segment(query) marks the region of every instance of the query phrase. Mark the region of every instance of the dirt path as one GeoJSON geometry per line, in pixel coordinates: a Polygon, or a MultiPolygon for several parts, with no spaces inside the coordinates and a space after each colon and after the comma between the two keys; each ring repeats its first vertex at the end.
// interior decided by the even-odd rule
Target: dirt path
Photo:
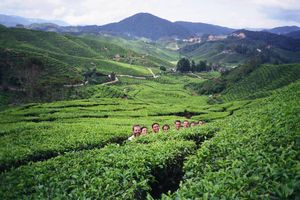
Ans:
{"type": "Polygon", "coordinates": [[[154,74],[152,70],[152,69],[147,67],[147,68],[153,76],[153,78],[158,78],[159,76],[154,74]]]}
{"type": "Polygon", "coordinates": [[[80,87],[88,84],[88,81],[85,82],[80,84],[76,84],[72,85],[73,84],[68,85],[64,85],[64,87],[80,87]]]}
{"type": "Polygon", "coordinates": [[[204,79],[203,78],[196,74],[192,73],[190,73],[200,79],[204,79]]]}
{"type": "Polygon", "coordinates": [[[108,82],[103,83],[100,85],[106,85],[115,83],[119,81],[118,77],[116,75],[115,80],[108,82]]]}
{"type": "MultiPolygon", "coordinates": [[[[125,75],[121,74],[122,75],[117,75],[120,77],[126,77],[138,79],[145,80],[146,78],[147,77],[142,77],[129,75],[125,75]]],[[[85,82],[85,83],[70,85],[72,84],[68,85],[64,85],[64,87],[80,87],[88,84],[88,81],[85,82]]],[[[119,81],[118,77],[117,77],[116,75],[115,80],[103,83],[100,85],[106,85],[115,83],[119,81]]],[[[155,75],[151,69],[149,68],[147,68],[150,72],[152,74],[153,78],[157,78],[160,76],[155,75]]]]}
{"type": "Polygon", "coordinates": [[[127,77],[139,79],[146,79],[146,77],[140,77],[129,75],[119,75],[117,76],[123,77],[127,77]]]}

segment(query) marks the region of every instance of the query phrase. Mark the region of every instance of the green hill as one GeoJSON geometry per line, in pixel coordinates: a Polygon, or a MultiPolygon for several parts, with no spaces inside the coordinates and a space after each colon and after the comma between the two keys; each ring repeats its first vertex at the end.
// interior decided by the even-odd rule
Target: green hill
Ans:
{"type": "Polygon", "coordinates": [[[199,81],[197,78],[165,76],[159,82],[146,80],[143,88],[142,80],[123,80],[123,84],[114,86],[128,91],[137,98],[128,100],[103,98],[58,102],[43,104],[30,104],[5,110],[0,113],[1,132],[0,161],[1,170],[0,179],[0,199],[39,198],[63,198],[67,195],[71,198],[88,198],[143,199],[147,198],[168,199],[208,198],[245,199],[271,198],[276,199],[296,199],[299,195],[299,118],[299,100],[300,82],[298,81],[273,92],[270,97],[252,101],[230,103],[215,105],[207,105],[205,101],[207,97],[192,96],[188,91],[183,89],[183,83],[199,81]],[[192,119],[203,119],[209,115],[224,116],[210,120],[205,126],[142,136],[131,142],[127,141],[132,125],[137,123],[149,126],[154,122],[172,124],[175,119],[185,119],[184,117],[175,115],[186,109],[199,114],[192,119]],[[148,98],[154,95],[153,90],[160,94],[160,98],[148,98]],[[175,91],[169,91],[168,85],[175,91]]]}
{"type": "MultiPolygon", "coordinates": [[[[55,33],[13,28],[6,28],[2,26],[0,29],[1,76],[0,83],[2,90],[0,96],[6,104],[10,98],[16,100],[27,99],[27,101],[63,99],[68,98],[67,92],[71,89],[64,90],[63,85],[77,85],[90,80],[84,75],[88,72],[93,70],[95,74],[103,74],[96,80],[100,83],[107,81],[104,77],[113,72],[118,75],[121,74],[126,75],[150,77],[152,75],[147,68],[152,68],[155,73],[159,72],[159,67],[164,66],[169,68],[174,66],[169,62],[153,56],[144,54],[139,54],[129,48],[135,45],[128,46],[124,44],[123,47],[118,46],[116,41],[111,42],[95,39],[66,35],[62,35],[55,33]],[[19,94],[20,98],[13,97],[19,94]],[[39,70],[32,70],[34,68],[39,70]]],[[[140,50],[142,44],[136,45],[140,50]]],[[[156,55],[160,54],[157,51],[156,55]]]]}
{"type": "Polygon", "coordinates": [[[300,41],[298,40],[270,33],[264,32],[256,32],[244,30],[240,30],[235,32],[229,36],[225,39],[220,39],[216,41],[210,41],[208,40],[201,43],[192,45],[188,45],[180,49],[180,53],[185,56],[195,60],[195,61],[202,60],[206,60],[210,62],[217,63],[223,63],[227,65],[231,65],[236,66],[247,61],[251,57],[259,56],[263,58],[265,63],[288,63],[299,62],[300,54],[300,41]]]}
{"type": "Polygon", "coordinates": [[[252,99],[265,96],[270,94],[272,90],[285,86],[300,79],[300,64],[287,64],[285,65],[264,65],[255,70],[247,76],[240,81],[230,86],[225,90],[222,98],[227,100],[240,99],[252,99]]]}
{"type": "MultiPolygon", "coordinates": [[[[189,42],[163,38],[155,43],[139,40],[127,40],[119,37],[85,35],[75,36],[21,29],[0,27],[0,199],[115,199],[119,200],[146,199],[178,200],[183,199],[300,199],[300,73],[299,40],[263,32],[237,31],[224,40],[210,41],[184,47],[178,52],[166,50],[163,45],[176,49],[189,42]],[[237,67],[226,68],[220,67],[220,71],[184,73],[170,71],[178,54],[199,60],[208,59],[214,63],[223,62],[237,67]],[[148,129],[148,133],[128,140],[132,135],[132,127],[135,123],[148,129]],[[160,130],[157,134],[151,130],[154,122],[160,124],[160,130]],[[176,130],[174,121],[182,121],[180,129],[176,130]],[[182,126],[186,120],[196,126],[186,127],[182,126]],[[168,131],[161,130],[164,124],[170,125],[168,131]],[[160,72],[160,66],[165,66],[169,71],[160,72]]],[[[116,25],[135,25],[131,19],[116,25]]],[[[97,30],[97,26],[86,26],[86,30],[97,30]]],[[[116,30],[120,29],[114,25],[109,25],[116,30]]],[[[163,34],[164,29],[157,32],[163,34]]]]}
{"type": "Polygon", "coordinates": [[[260,64],[254,60],[242,65],[227,72],[222,74],[220,77],[209,80],[202,83],[195,83],[187,84],[186,87],[198,92],[200,94],[214,94],[224,100],[247,99],[251,99],[266,96],[274,89],[280,88],[298,80],[300,77],[300,68],[299,64],[293,64],[271,65],[267,64],[263,65],[260,64]]]}
{"type": "Polygon", "coordinates": [[[16,48],[20,50],[33,52],[46,54],[49,56],[56,58],[62,55],[72,56],[73,59],[80,58],[97,59],[114,60],[122,62],[150,67],[158,67],[161,65],[173,66],[171,64],[159,59],[139,54],[127,48],[123,48],[115,44],[111,43],[107,41],[106,42],[97,40],[67,35],[62,35],[54,33],[48,32],[35,31],[23,29],[6,28],[2,27],[0,30],[0,34],[1,38],[3,38],[0,42],[0,46],[4,48],[16,48]]]}
{"type": "Polygon", "coordinates": [[[300,196],[299,185],[299,122],[299,99],[300,83],[298,80],[296,83],[274,93],[268,98],[260,100],[250,105],[245,109],[240,111],[235,115],[219,122],[213,126],[220,128],[212,139],[203,143],[201,147],[195,155],[191,156],[184,166],[185,173],[184,180],[178,191],[169,198],[163,199],[191,199],[195,198],[212,199],[296,199],[300,196]]]}
{"type": "MultiPolygon", "coordinates": [[[[86,37],[91,39],[98,40],[103,42],[107,42],[115,44],[124,48],[128,48],[132,50],[141,54],[147,55],[150,56],[171,62],[177,61],[179,55],[178,52],[167,49],[163,47],[164,46],[159,43],[161,42],[151,42],[145,39],[145,40],[140,39],[135,40],[131,39],[125,39],[120,37],[114,36],[108,36],[110,35],[105,36],[87,35],[83,35],[83,37],[86,37]]],[[[170,65],[169,63],[165,63],[166,67],[169,67],[170,65]]]]}

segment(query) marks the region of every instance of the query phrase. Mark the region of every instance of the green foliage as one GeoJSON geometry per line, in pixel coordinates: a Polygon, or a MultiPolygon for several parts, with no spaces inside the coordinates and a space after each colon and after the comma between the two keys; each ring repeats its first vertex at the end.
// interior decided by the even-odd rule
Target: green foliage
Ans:
{"type": "Polygon", "coordinates": [[[64,84],[71,84],[80,81],[82,77],[74,67],[70,67],[59,61],[55,59],[45,56],[22,52],[16,50],[4,49],[0,48],[0,72],[2,76],[0,84],[4,89],[11,90],[17,92],[19,91],[20,95],[19,96],[25,99],[46,99],[48,100],[52,98],[51,92],[52,93],[56,92],[58,96],[60,91],[64,84]]]}
{"type": "Polygon", "coordinates": [[[166,71],[166,67],[164,66],[160,66],[160,70],[162,71],[166,71]]]}
{"type": "MultiPolygon", "coordinates": [[[[69,88],[65,88],[64,85],[79,85],[87,81],[91,84],[99,84],[108,80],[104,77],[96,75],[98,74],[109,74],[113,72],[118,75],[121,74],[137,76],[152,76],[147,68],[139,65],[157,68],[162,64],[166,66],[173,66],[157,58],[141,55],[129,50],[108,42],[104,42],[96,40],[53,33],[28,30],[24,29],[15,29],[2,27],[0,33],[0,68],[1,72],[0,81],[1,87],[6,91],[14,91],[18,98],[6,98],[1,104],[5,102],[10,103],[36,102],[68,99],[72,99],[79,95],[73,95],[76,91],[69,88]],[[84,72],[95,70],[98,72],[88,77],[84,77],[84,72]],[[72,92],[72,95],[67,95],[72,92]]],[[[3,95],[8,97],[8,94],[3,95]]]]}
{"type": "Polygon", "coordinates": [[[200,83],[190,83],[185,86],[195,91],[200,94],[209,94],[220,93],[226,97],[222,98],[226,100],[242,99],[263,97],[269,94],[268,91],[282,87],[286,85],[299,79],[300,78],[299,71],[299,64],[279,65],[260,65],[258,60],[254,59],[236,68],[235,68],[230,71],[223,73],[220,77],[200,83]]]}
{"type": "Polygon", "coordinates": [[[2,129],[0,132],[1,142],[0,153],[0,169],[6,169],[25,164],[32,161],[49,158],[65,152],[100,147],[108,143],[115,142],[120,143],[130,136],[131,126],[135,123],[143,124],[148,126],[154,122],[173,124],[174,120],[179,119],[184,119],[184,113],[195,112],[194,120],[202,119],[211,120],[229,115],[227,109],[219,110],[214,110],[206,106],[207,97],[193,96],[187,91],[182,88],[183,82],[199,80],[197,78],[185,77],[160,76],[162,84],[152,80],[140,80],[125,78],[121,78],[120,85],[110,86],[97,85],[88,87],[83,89],[79,87],[67,94],[74,98],[92,98],[88,100],[64,101],[45,104],[31,104],[20,107],[8,109],[0,112],[0,122],[2,129]]]}
{"type": "Polygon", "coordinates": [[[264,65],[255,70],[247,76],[237,83],[230,85],[226,91],[225,89],[222,99],[225,99],[226,101],[236,99],[253,99],[262,97],[270,95],[272,90],[282,87],[291,83],[299,79],[300,77],[300,64],[288,64],[286,65],[264,65]]]}
{"type": "MultiPolygon", "coordinates": [[[[109,60],[104,60],[111,55],[109,51],[100,55],[95,52],[104,51],[106,47],[113,52],[120,50],[122,55],[129,51],[122,51],[116,46],[107,47],[105,42],[82,38],[23,30],[22,34],[17,32],[10,35],[6,33],[10,42],[13,37],[18,44],[2,41],[2,46],[9,45],[1,49],[1,84],[18,88],[22,85],[43,87],[51,83],[58,84],[56,95],[80,100],[64,101],[48,103],[35,103],[18,106],[7,107],[0,112],[0,199],[147,199],[160,198],[160,191],[163,199],[295,199],[300,195],[299,186],[299,106],[300,86],[298,64],[284,65],[257,65],[255,60],[224,74],[219,78],[218,72],[190,74],[171,74],[165,73],[157,78],[140,79],[118,75],[127,73],[139,76],[145,76],[150,74],[147,68],[109,60]],[[138,124],[149,127],[154,122],[170,125],[171,131],[141,136],[131,141],[126,140],[131,134],[132,124],[138,124]],[[207,105],[208,101],[219,101],[219,96],[197,96],[189,89],[200,84],[204,85],[208,84],[206,91],[212,88],[216,91],[223,91],[222,96],[224,100],[251,98],[269,95],[266,99],[235,101],[207,105]],[[89,85],[60,91],[59,87],[67,82],[76,83],[84,77],[90,81],[101,82],[98,78],[103,74],[117,75],[120,80],[113,85],[89,85]],[[187,119],[191,121],[205,120],[207,125],[174,131],[174,121],[187,119]],[[48,52],[44,38],[51,38],[48,52]],[[183,162],[184,175],[178,189],[178,182],[181,178],[183,162]],[[66,49],[68,45],[75,46],[71,49],[66,49]],[[204,78],[212,80],[204,83],[204,78]],[[13,71],[26,72],[18,74],[13,71]]],[[[15,97],[14,91],[0,93],[1,105],[15,97]]],[[[245,46],[236,47],[243,54],[249,53],[245,46]]],[[[190,64],[195,67],[195,63],[190,64]]]]}
{"type": "MultiPolygon", "coordinates": [[[[299,122],[299,101],[300,81],[276,92],[268,98],[259,100],[237,114],[227,118],[214,124],[219,130],[211,140],[204,142],[195,155],[189,158],[184,167],[185,173],[185,178],[178,191],[171,195],[172,199],[192,199],[196,197],[206,199],[257,199],[261,198],[266,199],[296,199],[300,195],[299,186],[299,122]]],[[[167,199],[166,195],[163,199],[167,199]]]]}
{"type": "Polygon", "coordinates": [[[112,36],[90,35],[84,35],[81,37],[84,37],[95,40],[102,41],[100,42],[112,43],[122,47],[125,49],[130,49],[134,51],[144,55],[144,57],[148,57],[152,59],[159,58],[157,63],[160,63],[169,68],[169,67],[173,67],[173,65],[169,63],[178,59],[178,52],[174,51],[164,48],[160,41],[156,43],[142,40],[143,39],[137,40],[125,39],[120,37],[112,36]]]}
{"type": "Polygon", "coordinates": [[[190,61],[186,58],[181,58],[178,62],[176,66],[177,67],[177,71],[183,72],[187,72],[190,71],[191,67],[190,65],[190,61]]]}
{"type": "Polygon", "coordinates": [[[40,162],[27,166],[22,167],[16,170],[2,174],[0,176],[1,181],[0,185],[1,199],[28,198],[63,198],[67,197],[73,199],[81,198],[102,199],[112,198],[115,199],[144,199],[147,192],[151,192],[150,184],[155,182],[155,178],[152,174],[154,170],[168,168],[176,165],[179,160],[193,151],[194,147],[193,142],[181,141],[170,141],[166,142],[156,142],[149,144],[127,144],[123,146],[115,145],[109,145],[101,149],[71,153],[44,162],[40,162]]]}
{"type": "Polygon", "coordinates": [[[219,63],[226,64],[226,66],[236,66],[245,62],[250,58],[261,57],[264,63],[278,64],[287,63],[299,62],[300,55],[299,46],[299,41],[288,38],[280,35],[263,32],[257,32],[251,31],[241,30],[236,34],[240,33],[244,33],[246,37],[244,38],[240,38],[236,36],[230,36],[225,39],[214,41],[207,41],[196,44],[191,45],[187,45],[180,49],[181,55],[188,57],[196,61],[205,60],[212,63],[219,63]]]}
{"type": "MultiPolygon", "coordinates": [[[[147,66],[152,67],[158,67],[162,64],[164,65],[169,63],[161,59],[149,56],[145,56],[130,50],[126,46],[120,47],[117,43],[113,43],[108,41],[103,41],[92,38],[86,38],[67,35],[61,35],[56,33],[36,31],[24,29],[5,28],[1,28],[0,35],[2,39],[0,42],[0,46],[4,48],[16,49],[24,51],[28,51],[37,53],[46,54],[51,57],[57,58],[57,56],[66,55],[70,57],[77,58],[99,59],[114,60],[130,64],[147,66]]],[[[91,60],[85,62],[85,65],[90,65],[91,60]]],[[[66,60],[60,59],[60,61],[70,63],[66,60]]]]}

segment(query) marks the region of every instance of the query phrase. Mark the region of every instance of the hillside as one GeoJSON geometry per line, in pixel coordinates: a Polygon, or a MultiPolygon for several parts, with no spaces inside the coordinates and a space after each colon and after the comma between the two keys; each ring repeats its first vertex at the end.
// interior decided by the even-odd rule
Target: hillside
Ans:
{"type": "Polygon", "coordinates": [[[120,36],[128,38],[134,38],[138,37],[147,38],[152,40],[156,40],[160,38],[167,37],[185,38],[190,37],[191,33],[183,27],[164,19],[158,17],[148,13],[139,13],[124,19],[118,22],[108,24],[101,26],[94,25],[80,26],[67,26],[63,27],[52,24],[35,24],[28,27],[28,28],[36,30],[52,31],[61,33],[84,34],[108,34],[120,36]]]}
{"type": "Polygon", "coordinates": [[[236,30],[234,29],[210,24],[202,23],[196,23],[190,22],[178,21],[173,23],[181,26],[185,28],[195,35],[201,36],[205,34],[220,35],[226,35],[230,34],[236,30]]]}
{"type": "Polygon", "coordinates": [[[290,37],[296,39],[300,39],[300,30],[298,31],[296,31],[290,32],[286,34],[285,35],[285,36],[290,37]]]}
{"type": "Polygon", "coordinates": [[[231,70],[225,73],[220,77],[201,83],[195,84],[188,84],[186,87],[196,91],[201,94],[214,94],[219,100],[221,99],[226,101],[246,99],[253,99],[263,97],[270,95],[272,90],[280,88],[285,86],[300,79],[300,65],[298,64],[267,65],[262,65],[258,63],[253,60],[237,68],[231,70]]]}
{"type": "Polygon", "coordinates": [[[179,25],[173,23],[169,21],[155,16],[147,13],[138,13],[119,22],[105,25],[101,27],[100,31],[116,32],[140,37],[144,37],[156,40],[163,37],[175,37],[186,38],[191,34],[185,29],[179,25]]]}
{"type": "Polygon", "coordinates": [[[167,20],[153,15],[149,13],[137,13],[118,22],[107,24],[100,26],[96,25],[76,26],[59,26],[55,24],[51,23],[43,23],[37,24],[37,23],[26,26],[26,28],[35,30],[48,31],[62,33],[68,33],[76,35],[86,34],[105,35],[110,34],[108,35],[120,36],[124,38],[130,39],[145,38],[155,41],[161,39],[167,39],[171,38],[182,39],[188,38],[192,36],[207,34],[220,35],[226,35],[231,33],[235,30],[230,28],[210,24],[200,23],[185,22],[179,21],[174,23],[167,20]]]}
{"type": "Polygon", "coordinates": [[[23,26],[29,25],[35,23],[53,23],[61,26],[65,26],[69,25],[65,22],[58,20],[47,20],[31,18],[27,18],[18,16],[6,15],[0,14],[0,24],[4,25],[7,27],[14,27],[17,25],[25,25],[23,26]]]}
{"type": "MultiPolygon", "coordinates": [[[[86,37],[92,39],[110,43],[115,44],[124,48],[127,48],[135,52],[139,52],[139,54],[147,55],[164,60],[170,62],[176,62],[178,58],[179,55],[177,51],[172,50],[165,48],[163,44],[162,45],[159,41],[155,42],[152,42],[147,40],[137,39],[127,39],[120,37],[108,35],[95,35],[85,34],[87,35],[82,35],[82,37],[86,37]]],[[[167,63],[166,62],[165,66],[169,66],[171,64],[167,63]]],[[[161,61],[160,62],[163,64],[161,61]]]]}
{"type": "Polygon", "coordinates": [[[265,58],[265,62],[278,63],[295,62],[299,62],[300,44],[300,40],[297,40],[283,36],[265,32],[257,32],[244,30],[240,30],[235,32],[229,36],[225,39],[214,41],[208,41],[201,43],[192,45],[188,45],[180,49],[181,54],[195,60],[195,61],[202,60],[206,60],[210,62],[217,62],[224,63],[230,65],[237,65],[244,62],[250,58],[256,56],[260,56],[265,58]]]}
{"type": "MultiPolygon", "coordinates": [[[[97,41],[93,39],[81,38],[68,35],[62,35],[54,33],[27,30],[25,29],[13,29],[1,28],[0,32],[2,40],[0,40],[0,45],[4,48],[16,48],[19,50],[29,51],[39,53],[46,53],[56,58],[63,56],[72,56],[79,59],[82,58],[91,59],[112,60],[116,59],[118,61],[132,64],[141,65],[152,67],[159,67],[162,63],[162,65],[173,66],[170,64],[168,65],[165,61],[157,59],[153,61],[145,55],[139,54],[131,50],[123,48],[115,44],[109,43],[108,41],[106,42],[97,41]]],[[[61,61],[65,60],[60,59],[61,61]]],[[[93,62],[92,60],[89,62],[93,62]]]]}
{"type": "Polygon", "coordinates": [[[180,186],[179,190],[172,195],[170,199],[175,199],[182,198],[191,199],[197,197],[201,197],[211,199],[218,198],[233,199],[257,199],[261,198],[272,199],[297,199],[299,195],[298,183],[299,181],[299,172],[298,168],[299,162],[299,123],[297,123],[299,116],[298,107],[299,109],[299,80],[296,83],[275,92],[270,97],[259,100],[247,106],[247,108],[239,111],[234,115],[213,125],[220,128],[212,139],[203,143],[201,147],[195,155],[191,156],[184,166],[185,174],[183,182],[180,186]]]}
{"type": "Polygon", "coordinates": [[[190,76],[165,76],[157,80],[137,80],[124,78],[121,85],[114,85],[116,89],[125,89],[133,99],[118,99],[100,98],[72,101],[67,101],[44,104],[29,104],[0,112],[2,128],[0,135],[1,139],[0,176],[0,199],[37,198],[64,198],[67,193],[70,198],[99,198],[142,199],[149,198],[164,199],[193,198],[199,197],[208,198],[235,198],[256,199],[261,197],[279,199],[294,199],[299,196],[298,185],[299,146],[298,142],[299,118],[299,81],[279,90],[273,91],[270,97],[251,101],[231,102],[225,104],[207,105],[205,96],[194,96],[183,88],[184,83],[204,81],[190,76]],[[130,135],[131,125],[137,123],[149,126],[154,122],[172,124],[175,119],[185,120],[181,113],[190,112],[194,114],[190,120],[207,119],[207,125],[177,131],[171,130],[167,133],[149,134],[138,138],[131,142],[126,140],[130,135]]]}
{"type": "Polygon", "coordinates": [[[296,26],[283,26],[281,27],[277,27],[270,29],[266,29],[265,31],[272,33],[281,35],[285,35],[291,32],[298,31],[300,30],[300,27],[296,26]]]}
{"type": "MultiPolygon", "coordinates": [[[[152,68],[157,73],[161,65],[169,68],[174,66],[170,62],[147,54],[139,54],[134,51],[130,50],[128,46],[124,45],[121,47],[117,45],[117,42],[103,41],[95,39],[65,35],[54,33],[12,28],[6,28],[2,26],[0,32],[1,73],[1,80],[0,85],[2,90],[7,90],[21,96],[18,98],[12,97],[11,100],[19,102],[22,99],[28,101],[63,99],[68,97],[68,92],[63,89],[62,85],[79,85],[86,81],[100,83],[108,81],[107,75],[113,72],[117,74],[148,77],[152,75],[148,68],[152,68]],[[23,84],[24,74],[26,70],[30,73],[27,78],[35,76],[37,80],[26,86],[23,84]],[[38,67],[37,71],[31,71],[29,67],[38,67]],[[34,61],[33,65],[31,62],[32,58],[34,61]],[[32,90],[38,90],[33,92],[28,92],[32,90]],[[57,88],[60,88],[56,95],[57,88]]],[[[2,91],[0,97],[7,96],[6,91],[2,91]]]]}
{"type": "Polygon", "coordinates": [[[288,64],[286,65],[264,65],[255,70],[241,80],[234,84],[230,86],[223,92],[224,94],[222,98],[227,100],[246,99],[253,99],[270,95],[272,90],[283,87],[287,85],[300,79],[300,64],[288,64]]]}
{"type": "MultiPolygon", "coordinates": [[[[79,71],[75,67],[69,66],[60,61],[50,57],[33,53],[6,48],[0,48],[0,83],[1,89],[0,96],[10,91],[15,94],[15,98],[10,100],[8,98],[6,103],[20,103],[28,101],[32,101],[35,99],[40,99],[46,101],[50,101],[59,97],[59,96],[63,96],[64,91],[62,89],[63,84],[75,84],[82,81],[83,78],[79,71]]],[[[1,98],[0,107],[1,107],[3,103],[2,98],[1,98]]]]}

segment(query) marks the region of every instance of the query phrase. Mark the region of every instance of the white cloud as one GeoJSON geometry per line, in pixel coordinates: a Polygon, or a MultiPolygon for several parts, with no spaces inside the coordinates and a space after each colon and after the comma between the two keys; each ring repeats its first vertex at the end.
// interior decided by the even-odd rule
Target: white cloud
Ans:
{"type": "Polygon", "coordinates": [[[255,4],[266,7],[272,7],[284,9],[296,10],[300,9],[300,1],[298,0],[252,0],[255,4]]]}
{"type": "Polygon", "coordinates": [[[270,27],[284,25],[292,25],[290,24],[300,25],[300,21],[290,20],[280,13],[282,9],[289,10],[300,10],[300,5],[299,0],[213,0],[209,1],[205,0],[174,0],[170,1],[164,0],[149,0],[145,1],[137,0],[86,0],[84,1],[78,0],[0,0],[0,13],[17,15],[26,17],[63,20],[71,24],[76,25],[98,24],[99,25],[119,21],[138,12],[148,12],[171,21],[188,21],[209,23],[236,28],[249,27],[270,27]],[[273,14],[269,12],[272,8],[276,8],[278,12],[273,14]]]}

